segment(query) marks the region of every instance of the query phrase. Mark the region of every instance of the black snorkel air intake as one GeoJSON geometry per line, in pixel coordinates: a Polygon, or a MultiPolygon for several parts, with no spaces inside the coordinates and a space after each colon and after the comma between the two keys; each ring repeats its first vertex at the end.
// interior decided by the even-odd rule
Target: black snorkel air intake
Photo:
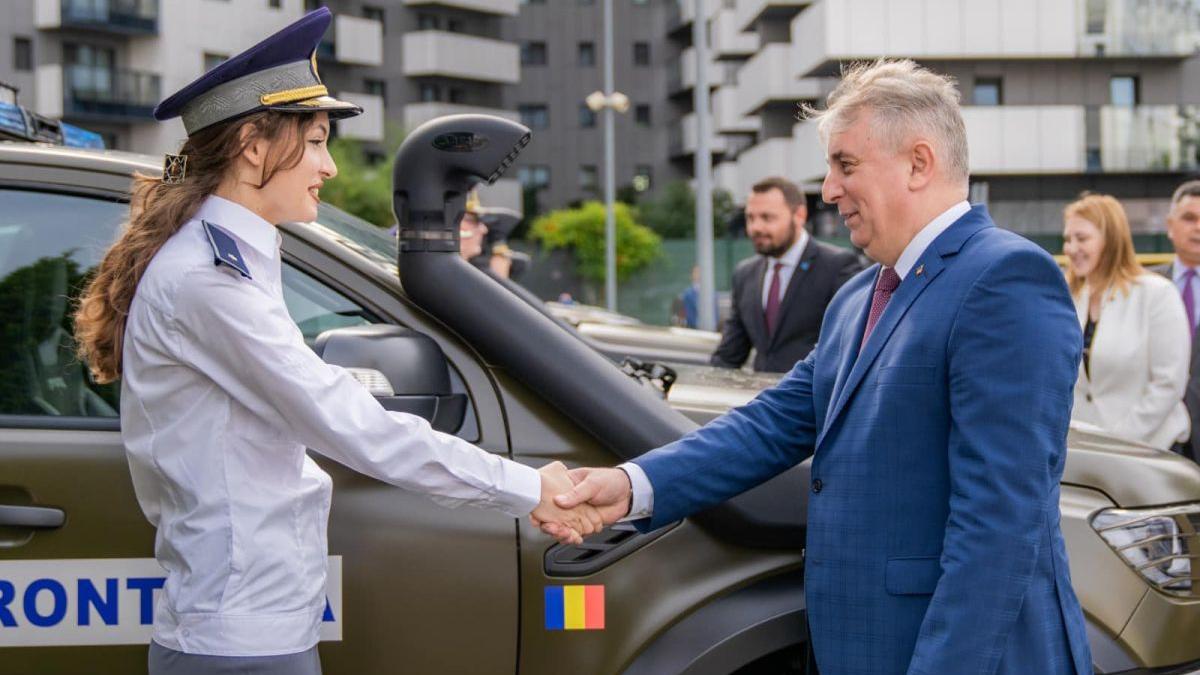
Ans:
{"type": "Polygon", "coordinates": [[[393,177],[393,203],[399,225],[399,266],[402,286],[409,297],[471,343],[492,364],[499,365],[576,421],[622,458],[629,458],[676,439],[696,425],[670,408],[661,399],[619,371],[612,362],[564,332],[561,327],[458,256],[458,230],[468,191],[479,182],[494,182],[529,141],[530,131],[518,123],[488,115],[455,115],[429,121],[410,133],[397,152],[393,177]]]}
{"type": "MultiPolygon", "coordinates": [[[[393,177],[393,204],[399,227],[399,265],[401,285],[409,298],[475,347],[488,362],[504,369],[582,427],[624,460],[676,440],[697,425],[671,408],[653,392],[622,373],[613,363],[523,300],[460,257],[458,228],[469,189],[481,182],[494,183],[532,137],[527,127],[502,118],[484,115],[455,115],[428,121],[409,134],[396,153],[393,177]]],[[[783,505],[759,488],[696,516],[697,521],[731,539],[750,545],[796,548],[803,545],[803,521],[783,505]]],[[[807,479],[786,490],[792,500],[806,493],[807,479]]]]}

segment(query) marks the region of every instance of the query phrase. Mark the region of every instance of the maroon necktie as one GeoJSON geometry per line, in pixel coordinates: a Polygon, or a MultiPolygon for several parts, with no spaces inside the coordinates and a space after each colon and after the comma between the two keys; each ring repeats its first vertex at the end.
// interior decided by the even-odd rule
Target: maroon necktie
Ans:
{"type": "Polygon", "coordinates": [[[764,315],[768,336],[773,335],[778,317],[780,306],[780,271],[783,265],[781,262],[774,263],[772,279],[769,287],[766,304],[764,311],[764,315]]]}
{"type": "Polygon", "coordinates": [[[895,270],[889,267],[884,267],[877,280],[867,321],[860,347],[860,351],[867,341],[883,312],[894,291],[902,281],[895,270]]]}

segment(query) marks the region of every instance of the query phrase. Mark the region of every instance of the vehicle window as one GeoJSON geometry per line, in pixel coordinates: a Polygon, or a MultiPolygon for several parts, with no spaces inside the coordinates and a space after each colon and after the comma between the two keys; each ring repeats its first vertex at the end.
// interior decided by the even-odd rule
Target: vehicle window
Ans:
{"type": "Polygon", "coordinates": [[[53,193],[0,189],[0,353],[0,414],[113,418],[118,416],[118,386],[94,384],[74,351],[72,312],[75,299],[127,215],[128,205],[115,201],[53,193]]]}
{"type": "Polygon", "coordinates": [[[320,205],[317,223],[334,233],[347,246],[374,262],[395,273],[396,269],[398,247],[397,238],[385,230],[335,207],[324,203],[320,205]]]}
{"type": "Polygon", "coordinates": [[[284,263],[281,275],[284,299],[291,317],[299,327],[306,343],[312,348],[319,333],[330,329],[381,322],[378,318],[343,295],[289,264],[284,263]]]}

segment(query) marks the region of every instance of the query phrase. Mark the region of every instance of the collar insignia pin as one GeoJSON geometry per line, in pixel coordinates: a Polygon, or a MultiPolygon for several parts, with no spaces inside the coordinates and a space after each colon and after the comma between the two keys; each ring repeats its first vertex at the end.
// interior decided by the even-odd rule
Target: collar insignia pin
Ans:
{"type": "Polygon", "coordinates": [[[918,276],[922,276],[924,268],[923,264],[916,269],[915,274],[918,276]]]}

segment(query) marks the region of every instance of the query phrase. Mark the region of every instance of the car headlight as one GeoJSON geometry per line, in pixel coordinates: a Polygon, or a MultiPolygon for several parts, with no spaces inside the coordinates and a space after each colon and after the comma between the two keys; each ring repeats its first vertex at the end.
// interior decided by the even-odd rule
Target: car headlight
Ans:
{"type": "Polygon", "coordinates": [[[1200,598],[1200,502],[1178,506],[1137,509],[1103,509],[1092,518],[1091,525],[1121,557],[1153,586],[1164,593],[1190,599],[1200,598]]]}

